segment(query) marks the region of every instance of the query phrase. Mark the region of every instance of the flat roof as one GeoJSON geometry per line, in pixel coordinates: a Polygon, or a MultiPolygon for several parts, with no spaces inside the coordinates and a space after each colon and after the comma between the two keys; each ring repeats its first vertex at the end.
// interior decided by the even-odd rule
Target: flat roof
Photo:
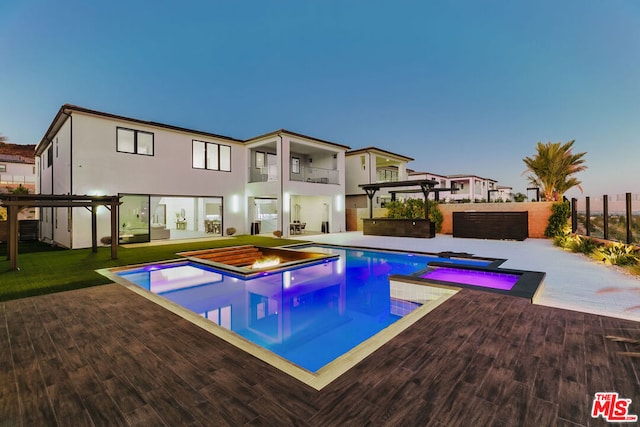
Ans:
{"type": "Polygon", "coordinates": [[[414,161],[415,159],[410,157],[395,153],[373,146],[372,146],[362,148],[348,151],[345,155],[354,155],[367,152],[376,152],[393,157],[408,161],[414,161]]]}

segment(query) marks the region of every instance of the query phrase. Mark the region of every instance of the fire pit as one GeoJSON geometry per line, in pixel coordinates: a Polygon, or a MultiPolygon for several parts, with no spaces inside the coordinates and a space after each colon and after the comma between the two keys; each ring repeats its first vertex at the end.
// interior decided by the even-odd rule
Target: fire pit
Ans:
{"type": "Polygon", "coordinates": [[[339,257],[338,255],[301,251],[285,248],[272,248],[249,245],[239,246],[177,253],[179,255],[185,257],[191,261],[208,265],[240,275],[246,278],[261,274],[283,270],[296,266],[330,261],[339,257]]]}

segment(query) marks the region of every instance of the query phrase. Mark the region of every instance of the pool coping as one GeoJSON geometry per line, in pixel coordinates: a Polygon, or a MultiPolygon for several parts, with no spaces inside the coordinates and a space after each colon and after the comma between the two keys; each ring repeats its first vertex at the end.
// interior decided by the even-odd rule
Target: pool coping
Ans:
{"type": "MultiPolygon", "coordinates": [[[[257,358],[318,391],[322,389],[348,371],[357,364],[425,316],[458,292],[461,288],[453,286],[442,286],[422,283],[418,284],[431,294],[440,294],[437,298],[430,300],[421,300],[417,299],[410,302],[419,302],[421,306],[407,314],[366,340],[324,366],[315,373],[309,371],[223,327],[163,297],[146,290],[116,274],[119,271],[129,270],[152,264],[183,264],[191,262],[183,258],[170,260],[95,270],[112,281],[149,300],[241,350],[257,358]]],[[[404,283],[413,285],[404,281],[398,281],[401,287],[404,283]]],[[[389,275],[390,285],[392,281],[389,275]]]]}
{"type": "Polygon", "coordinates": [[[389,280],[395,280],[415,284],[422,284],[440,286],[451,289],[460,288],[472,289],[504,295],[525,298],[534,303],[541,294],[544,288],[545,272],[505,268],[499,267],[508,260],[504,258],[483,257],[464,252],[443,251],[438,253],[432,252],[400,250],[396,249],[382,249],[364,246],[341,245],[330,243],[300,242],[286,247],[307,246],[326,246],[349,249],[369,250],[379,252],[402,253],[409,253],[418,255],[435,256],[442,258],[480,260],[491,261],[487,266],[479,266],[460,264],[454,264],[437,261],[429,262],[427,266],[435,266],[464,269],[492,273],[512,274],[520,276],[518,280],[510,290],[506,290],[463,284],[455,282],[448,282],[418,277],[427,269],[420,270],[407,275],[390,275],[389,280]]]}
{"type": "Polygon", "coordinates": [[[440,267],[500,274],[510,274],[519,276],[517,281],[510,290],[506,290],[472,285],[454,282],[449,282],[419,277],[429,269],[429,267],[415,272],[410,275],[392,275],[388,277],[391,279],[405,281],[412,283],[432,284],[462,288],[472,289],[504,295],[525,298],[533,304],[544,288],[544,278],[547,276],[545,272],[523,270],[491,267],[479,267],[479,266],[452,264],[440,262],[429,262],[428,266],[440,267]]]}
{"type": "Polygon", "coordinates": [[[508,260],[504,258],[483,257],[464,252],[454,252],[450,251],[434,252],[430,252],[410,250],[388,249],[354,245],[343,245],[331,243],[311,242],[307,241],[307,242],[296,243],[283,246],[283,248],[294,248],[298,246],[325,246],[334,247],[342,249],[348,249],[363,250],[379,252],[402,253],[429,256],[433,256],[442,258],[459,259],[468,259],[482,261],[491,261],[488,265],[481,268],[497,268],[508,260]]]}

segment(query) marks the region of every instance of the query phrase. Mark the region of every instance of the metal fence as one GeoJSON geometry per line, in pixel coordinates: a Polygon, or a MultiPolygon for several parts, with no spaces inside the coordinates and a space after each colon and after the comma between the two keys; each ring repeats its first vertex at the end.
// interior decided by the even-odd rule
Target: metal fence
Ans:
{"type": "Polygon", "coordinates": [[[640,194],[625,193],[614,195],[604,195],[600,197],[571,198],[571,215],[572,231],[582,235],[626,243],[640,244],[640,194]]]}

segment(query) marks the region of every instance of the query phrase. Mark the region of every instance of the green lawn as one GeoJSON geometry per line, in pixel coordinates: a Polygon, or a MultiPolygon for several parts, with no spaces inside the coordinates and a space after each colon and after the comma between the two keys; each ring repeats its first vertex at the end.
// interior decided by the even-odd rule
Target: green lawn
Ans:
{"type": "Polygon", "coordinates": [[[262,246],[280,246],[292,243],[300,243],[297,241],[257,236],[242,236],[227,239],[163,245],[136,248],[118,247],[118,260],[110,260],[111,251],[110,247],[99,247],[97,254],[88,249],[67,250],[36,242],[23,242],[19,244],[18,271],[9,271],[9,262],[6,258],[7,243],[0,244],[0,301],[8,300],[100,285],[109,283],[108,279],[94,271],[98,269],[179,258],[175,254],[183,251],[250,244],[262,246]]]}

